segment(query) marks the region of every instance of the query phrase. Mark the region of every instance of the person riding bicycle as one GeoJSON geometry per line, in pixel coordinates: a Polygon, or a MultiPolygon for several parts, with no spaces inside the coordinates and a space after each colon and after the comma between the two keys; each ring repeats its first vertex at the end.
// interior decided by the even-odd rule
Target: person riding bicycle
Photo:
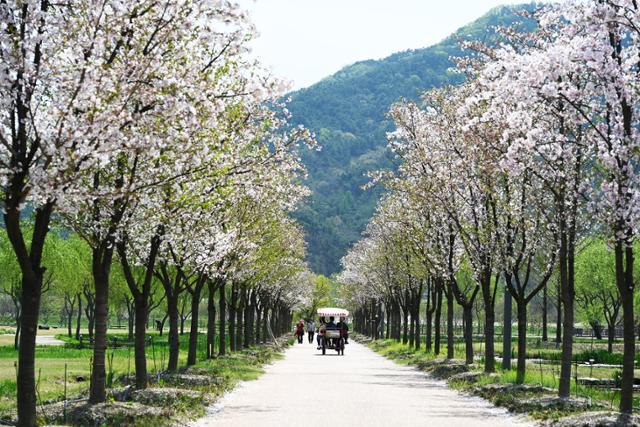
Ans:
{"type": "Polygon", "coordinates": [[[338,327],[336,323],[335,322],[335,318],[332,316],[329,317],[329,321],[326,325],[326,328],[329,329],[338,329],[338,327]]]}
{"type": "Polygon", "coordinates": [[[321,342],[326,332],[326,326],[325,319],[324,317],[320,317],[320,326],[318,330],[317,341],[317,349],[320,350],[321,348],[321,342]]]}
{"type": "Polygon", "coordinates": [[[349,329],[345,317],[341,317],[339,322],[337,324],[338,329],[341,331],[341,335],[344,339],[345,340],[345,344],[348,344],[348,333],[349,329]]]}
{"type": "MultiPolygon", "coordinates": [[[[335,322],[335,318],[333,316],[329,316],[329,321],[326,325],[326,329],[329,330],[340,330],[338,326],[335,322]]],[[[339,349],[337,346],[336,338],[330,338],[332,345],[332,347],[335,347],[337,352],[339,349]]]]}

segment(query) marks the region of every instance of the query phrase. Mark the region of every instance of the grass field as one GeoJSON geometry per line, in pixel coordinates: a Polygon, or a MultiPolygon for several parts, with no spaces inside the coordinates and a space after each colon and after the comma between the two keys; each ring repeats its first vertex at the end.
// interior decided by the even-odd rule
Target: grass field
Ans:
{"type": "MultiPolygon", "coordinates": [[[[575,359],[580,362],[573,365],[572,374],[571,392],[573,396],[590,398],[600,403],[602,409],[616,410],[619,400],[619,393],[615,391],[593,387],[587,387],[576,382],[575,378],[587,377],[612,379],[621,371],[616,367],[597,367],[585,366],[582,361],[595,357],[617,359],[622,356],[618,354],[608,355],[606,351],[606,341],[597,344],[592,351],[589,343],[577,342],[574,348],[575,359]]],[[[416,350],[394,340],[379,340],[369,343],[370,347],[381,354],[401,364],[410,364],[414,365],[437,358],[446,357],[447,350],[446,346],[442,346],[440,355],[436,356],[432,353],[426,352],[423,345],[421,350],[416,350]]],[[[525,379],[525,384],[540,385],[557,390],[560,372],[560,367],[557,360],[548,360],[543,363],[536,361],[528,361],[525,379]]],[[[463,389],[494,383],[515,384],[516,380],[515,359],[511,370],[503,370],[500,362],[496,363],[497,375],[484,375],[479,378],[477,383],[473,384],[451,382],[452,387],[463,389]]],[[[529,355],[541,355],[543,359],[557,359],[560,354],[560,350],[536,347],[534,339],[528,351],[529,355]]],[[[454,347],[454,358],[459,359],[465,359],[464,343],[456,343],[454,347]]],[[[482,343],[474,343],[474,349],[478,355],[483,348],[482,343]]],[[[640,406],[640,395],[635,395],[634,400],[634,406],[640,406]]],[[[481,369],[483,360],[481,356],[476,362],[476,369],[481,369]]],[[[533,414],[538,418],[547,418],[551,415],[546,413],[533,414]]],[[[608,364],[609,360],[595,360],[594,363],[603,363],[608,364]]],[[[501,352],[502,348],[501,344],[496,343],[496,351],[501,352]]],[[[640,369],[635,369],[635,376],[640,378],[640,369]]],[[[551,414],[557,417],[563,414],[551,414]]]]}
{"type": "MultiPolygon", "coordinates": [[[[73,348],[78,343],[73,339],[66,338],[66,329],[39,331],[44,334],[53,335],[69,342],[66,346],[38,346],[36,353],[36,375],[39,404],[63,399],[65,386],[65,368],[66,378],[67,398],[72,398],[88,392],[92,355],[92,349],[88,348],[83,349],[73,348]]],[[[257,378],[263,371],[261,367],[265,360],[257,360],[254,352],[249,351],[235,353],[227,357],[205,360],[206,350],[206,336],[200,333],[199,340],[198,357],[199,363],[195,366],[224,378],[224,389],[231,387],[239,380],[249,380],[257,378]]],[[[0,345],[0,418],[6,417],[15,410],[16,376],[17,351],[13,350],[13,337],[0,336],[10,338],[8,345],[0,345]]],[[[134,349],[130,348],[107,349],[107,378],[109,383],[116,385],[119,376],[134,374],[134,349]]],[[[164,368],[168,360],[167,334],[160,336],[154,332],[149,334],[152,338],[152,343],[147,346],[147,366],[150,374],[160,373],[164,368]]],[[[186,362],[188,343],[188,333],[180,336],[180,351],[179,366],[184,366],[186,362]]],[[[120,340],[125,340],[127,335],[118,329],[118,333],[109,334],[110,339],[114,337],[120,340]]]]}

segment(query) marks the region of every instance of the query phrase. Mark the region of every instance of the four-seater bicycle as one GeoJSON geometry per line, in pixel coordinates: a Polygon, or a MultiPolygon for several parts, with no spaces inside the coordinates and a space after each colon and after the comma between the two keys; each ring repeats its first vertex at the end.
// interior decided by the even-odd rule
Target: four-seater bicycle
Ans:
{"type": "Polygon", "coordinates": [[[338,323],[335,322],[335,319],[340,319],[340,324],[346,324],[346,319],[350,313],[347,310],[339,308],[322,308],[317,310],[317,313],[323,323],[320,328],[320,332],[321,340],[320,344],[323,356],[328,349],[337,351],[339,355],[344,355],[345,343],[347,336],[347,329],[344,327],[340,327],[338,323]]]}

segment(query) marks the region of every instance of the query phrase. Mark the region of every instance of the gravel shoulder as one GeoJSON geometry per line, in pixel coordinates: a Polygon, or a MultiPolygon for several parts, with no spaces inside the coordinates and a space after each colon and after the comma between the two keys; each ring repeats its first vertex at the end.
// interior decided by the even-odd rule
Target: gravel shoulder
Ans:
{"type": "Polygon", "coordinates": [[[533,426],[528,420],[510,415],[506,410],[495,407],[483,399],[463,395],[447,387],[445,382],[434,379],[412,367],[399,365],[379,355],[365,346],[352,342],[346,347],[345,356],[339,356],[332,352],[323,357],[313,344],[296,344],[287,350],[284,358],[267,367],[264,375],[256,381],[244,383],[221,399],[210,411],[209,415],[192,424],[193,427],[225,426],[325,426],[335,423],[352,426],[413,426],[448,427],[469,425],[482,427],[533,426]]]}

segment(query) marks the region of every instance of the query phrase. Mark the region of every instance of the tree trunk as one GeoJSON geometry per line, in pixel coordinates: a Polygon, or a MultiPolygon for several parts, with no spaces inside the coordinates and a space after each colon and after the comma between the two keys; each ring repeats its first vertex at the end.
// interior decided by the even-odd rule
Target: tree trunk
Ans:
{"type": "Polygon", "coordinates": [[[90,314],[88,317],[88,328],[89,342],[92,343],[94,342],[94,332],[95,320],[94,309],[90,309],[90,314]]]}
{"type": "Polygon", "coordinates": [[[29,277],[23,274],[22,297],[21,330],[19,336],[19,345],[17,387],[18,425],[25,426],[36,426],[36,398],[35,375],[35,354],[36,340],[41,293],[41,276],[29,277]],[[35,279],[32,284],[31,279],[35,279]]]}
{"type": "Polygon", "coordinates": [[[601,340],[602,340],[602,327],[598,321],[594,321],[596,322],[590,322],[590,326],[591,326],[596,339],[601,340]]]}
{"type": "Polygon", "coordinates": [[[394,306],[393,317],[394,321],[393,322],[393,337],[399,342],[401,341],[402,337],[401,330],[402,332],[401,317],[402,317],[400,311],[399,305],[396,303],[394,306]]]}
{"type": "Polygon", "coordinates": [[[454,299],[453,292],[451,288],[452,284],[449,282],[447,283],[448,291],[446,296],[447,300],[447,359],[454,359],[454,299]]]}
{"type": "MultiPolygon", "coordinates": [[[[128,338],[130,341],[134,339],[134,334],[135,316],[133,311],[129,314],[128,319],[128,338]]],[[[160,332],[160,336],[162,336],[161,330],[160,332]]]]}
{"type": "Polygon", "coordinates": [[[411,317],[409,321],[409,326],[408,339],[409,345],[410,347],[414,347],[415,343],[415,333],[416,335],[415,326],[415,322],[413,314],[413,308],[411,303],[409,303],[408,306],[408,310],[410,314],[411,317]]]}
{"type": "Polygon", "coordinates": [[[548,342],[548,295],[547,284],[543,287],[543,291],[542,324],[542,342],[548,342]]]}
{"type": "Polygon", "coordinates": [[[524,383],[526,368],[526,349],[527,341],[526,343],[527,331],[527,305],[526,301],[517,300],[518,334],[518,347],[517,366],[516,383],[520,384],[524,383]]]}
{"type": "Polygon", "coordinates": [[[381,304],[379,300],[376,300],[374,303],[375,316],[374,335],[374,340],[378,340],[380,337],[382,325],[383,320],[384,322],[383,313],[381,308],[381,304]]]}
{"type": "Polygon", "coordinates": [[[207,359],[211,359],[214,357],[215,347],[214,349],[215,341],[215,318],[216,314],[215,305],[215,297],[216,285],[214,281],[210,280],[208,282],[207,316],[207,359]]]}
{"type": "Polygon", "coordinates": [[[388,301],[386,302],[385,303],[386,321],[385,328],[385,339],[390,339],[391,337],[391,321],[392,315],[391,317],[390,310],[391,305],[388,301]]]}
{"type": "Polygon", "coordinates": [[[237,289],[237,285],[234,280],[232,283],[231,296],[231,300],[229,306],[229,331],[230,351],[236,351],[236,318],[237,296],[238,298],[237,289]]]}
{"type": "Polygon", "coordinates": [[[199,305],[202,287],[204,283],[203,279],[200,278],[193,288],[191,297],[191,319],[188,354],[187,361],[187,366],[192,366],[196,364],[197,354],[199,311],[199,305]]]}
{"type": "Polygon", "coordinates": [[[162,337],[163,333],[164,326],[169,316],[168,312],[166,312],[164,317],[163,317],[159,326],[159,336],[162,337]]]}
{"type": "Polygon", "coordinates": [[[634,373],[635,350],[633,287],[627,286],[626,292],[622,293],[623,319],[623,360],[622,379],[621,394],[620,411],[624,413],[631,413],[633,409],[633,395],[634,373]]]}
{"type": "Polygon", "coordinates": [[[218,352],[220,356],[226,355],[226,294],[225,290],[226,284],[223,278],[220,286],[219,297],[219,319],[220,327],[219,332],[220,336],[219,343],[219,348],[218,352]]]}
{"type": "Polygon", "coordinates": [[[256,302],[255,292],[251,290],[251,293],[248,297],[245,312],[245,328],[244,347],[247,348],[253,345],[254,331],[254,317],[256,302]]]}
{"type": "Polygon", "coordinates": [[[185,315],[185,310],[186,302],[184,299],[181,307],[179,317],[180,315],[180,333],[179,331],[180,336],[184,335],[184,327],[186,319],[189,315],[185,315]]]}
{"type": "Polygon", "coordinates": [[[409,315],[408,311],[409,310],[404,307],[402,308],[403,314],[402,312],[403,317],[402,330],[402,343],[407,345],[408,341],[408,315],[409,315]]]}
{"type": "MultiPolygon", "coordinates": [[[[127,301],[129,331],[131,335],[131,325],[135,320],[135,335],[134,346],[136,377],[136,388],[141,389],[147,388],[146,339],[146,332],[150,314],[153,304],[150,299],[153,276],[156,264],[156,257],[160,242],[161,227],[156,235],[151,239],[150,252],[145,264],[145,274],[142,281],[135,278],[127,258],[127,250],[125,241],[121,241],[117,244],[117,248],[123,272],[132,297],[132,302],[127,301]]],[[[161,282],[165,291],[165,296],[173,295],[171,281],[166,269],[162,268],[161,282]]],[[[159,329],[162,336],[162,324],[159,329]]]]}
{"type": "Polygon", "coordinates": [[[167,371],[172,372],[177,371],[179,354],[179,321],[178,296],[172,292],[167,294],[167,308],[169,316],[169,331],[168,335],[169,351],[169,357],[167,371]]]}
{"type": "Polygon", "coordinates": [[[78,305],[76,323],[76,327],[75,338],[76,340],[80,340],[81,327],[82,311],[82,298],[80,293],[77,294],[78,305]]]}
{"type": "Polygon", "coordinates": [[[70,308],[69,309],[66,314],[67,314],[66,319],[67,326],[68,338],[70,338],[73,336],[72,329],[73,320],[74,306],[72,305],[68,307],[70,308]]]}
{"type": "Polygon", "coordinates": [[[244,316],[246,303],[246,287],[243,285],[243,289],[239,289],[240,302],[236,312],[237,319],[236,324],[236,350],[239,351],[244,347],[244,328],[245,320],[244,316]]]}
{"type": "Polygon", "coordinates": [[[255,343],[257,344],[261,344],[262,342],[261,325],[262,327],[262,309],[260,306],[256,306],[255,330],[255,343]]]}
{"type": "Polygon", "coordinates": [[[263,325],[262,330],[263,340],[265,343],[269,341],[268,328],[268,318],[269,308],[265,306],[263,313],[263,321],[262,319],[263,325]]]}
{"type": "Polygon", "coordinates": [[[83,291],[87,302],[85,309],[85,314],[87,318],[88,324],[88,328],[89,342],[92,343],[94,342],[94,335],[95,313],[95,295],[87,288],[83,291]]]}
{"type": "Polygon", "coordinates": [[[482,292],[485,309],[485,350],[484,373],[490,373],[495,372],[495,308],[494,293],[491,286],[491,274],[485,272],[485,275],[482,286],[482,292]]]}
{"type": "Polygon", "coordinates": [[[615,326],[609,323],[608,327],[607,348],[609,354],[613,354],[613,345],[615,337],[615,326]]]}
{"type": "MultiPolygon", "coordinates": [[[[562,303],[564,312],[562,346],[561,368],[559,384],[559,397],[570,397],[570,392],[571,372],[572,368],[571,364],[573,351],[574,311],[574,287],[569,270],[571,256],[566,233],[561,233],[561,241],[559,253],[560,268],[560,282],[562,303]]],[[[566,229],[562,225],[561,230],[566,229]]]]}
{"type": "MultiPolygon", "coordinates": [[[[625,413],[631,413],[633,409],[633,394],[635,349],[634,312],[633,253],[633,248],[629,242],[624,242],[618,239],[615,246],[616,282],[622,303],[623,313],[623,363],[621,388],[620,397],[620,412],[625,413]]],[[[631,235],[632,232],[628,230],[627,235],[631,235]]]]}
{"type": "Polygon", "coordinates": [[[100,248],[93,250],[93,264],[92,269],[95,287],[95,323],[93,361],[89,401],[94,404],[106,401],[106,372],[105,365],[107,341],[108,304],[109,288],[109,276],[113,252],[113,245],[109,243],[103,243],[100,248]]]}
{"type": "Polygon", "coordinates": [[[414,344],[415,342],[415,349],[419,351],[421,344],[421,339],[420,320],[419,316],[420,306],[420,295],[417,295],[416,300],[418,301],[414,301],[414,313],[412,316],[412,320],[414,321],[415,325],[414,329],[415,333],[414,344]]]}
{"type": "Polygon", "coordinates": [[[72,328],[73,320],[73,313],[71,310],[67,316],[66,322],[67,324],[67,334],[68,338],[74,337],[73,336],[72,328]]]}
{"type": "Polygon", "coordinates": [[[473,342],[473,324],[472,320],[473,308],[473,303],[468,303],[462,307],[463,309],[464,336],[465,342],[465,363],[469,365],[473,363],[474,359],[473,342]]]}
{"type": "Polygon", "coordinates": [[[435,332],[434,341],[434,353],[436,356],[440,354],[441,340],[441,316],[442,306],[443,292],[443,288],[440,283],[437,287],[438,291],[437,300],[435,312],[434,327],[435,332]]]}
{"type": "Polygon", "coordinates": [[[511,370],[512,335],[512,295],[505,286],[504,303],[504,311],[503,334],[502,368],[505,370],[511,370]]]}
{"type": "Polygon", "coordinates": [[[557,307],[556,330],[556,336],[555,340],[556,344],[560,344],[562,341],[562,296],[560,288],[560,284],[558,282],[557,293],[557,307]]]}
{"type": "Polygon", "coordinates": [[[426,320],[426,337],[425,350],[428,352],[432,351],[433,344],[432,341],[432,324],[433,310],[430,310],[429,304],[428,302],[425,314],[426,320]]]}
{"type": "Polygon", "coordinates": [[[18,350],[19,348],[19,344],[21,332],[21,325],[22,323],[19,317],[16,327],[16,331],[14,337],[14,350],[18,350]]]}
{"type": "Polygon", "coordinates": [[[145,346],[148,300],[141,294],[134,300],[135,308],[135,332],[134,350],[136,381],[136,389],[145,389],[147,386],[147,375],[146,352],[145,346]]]}

